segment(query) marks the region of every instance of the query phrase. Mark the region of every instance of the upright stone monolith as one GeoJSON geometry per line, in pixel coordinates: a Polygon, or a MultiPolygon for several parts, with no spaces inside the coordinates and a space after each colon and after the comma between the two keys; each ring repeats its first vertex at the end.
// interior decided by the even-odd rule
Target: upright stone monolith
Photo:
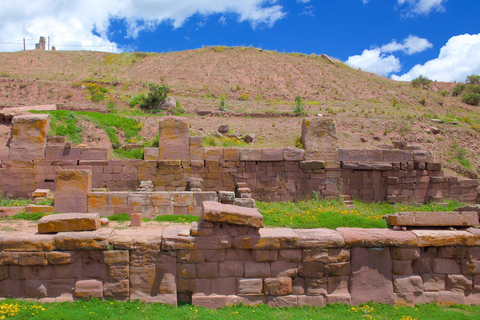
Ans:
{"type": "Polygon", "coordinates": [[[336,126],[334,118],[305,118],[302,123],[302,141],[305,151],[305,160],[316,160],[325,161],[325,168],[339,168],[339,163],[337,141],[336,126]]]}
{"type": "Polygon", "coordinates": [[[44,159],[45,157],[46,138],[49,126],[49,114],[39,114],[37,115],[25,115],[13,117],[12,122],[11,134],[9,142],[9,159],[22,160],[37,160],[44,159]]]}
{"type": "Polygon", "coordinates": [[[185,117],[177,117],[169,116],[161,119],[159,123],[159,147],[158,160],[189,160],[189,128],[187,120],[185,117]]]}
{"type": "Polygon", "coordinates": [[[56,172],[56,184],[57,182],[54,201],[54,211],[60,213],[87,213],[87,196],[90,191],[91,193],[92,179],[92,169],[63,169],[56,172]]]}

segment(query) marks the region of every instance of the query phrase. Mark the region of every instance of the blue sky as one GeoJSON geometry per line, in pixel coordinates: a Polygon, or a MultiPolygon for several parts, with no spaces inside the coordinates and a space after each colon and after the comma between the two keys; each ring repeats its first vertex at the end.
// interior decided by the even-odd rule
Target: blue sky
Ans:
{"type": "Polygon", "coordinates": [[[23,48],[22,38],[27,38],[27,48],[32,48],[40,35],[51,37],[51,43],[56,45],[58,50],[82,50],[167,52],[199,48],[207,45],[252,46],[281,52],[324,53],[345,62],[354,67],[398,80],[410,80],[421,74],[440,81],[464,81],[468,74],[480,74],[480,29],[478,22],[480,7],[479,0],[255,0],[82,0],[38,0],[33,3],[27,0],[0,0],[0,51],[17,51],[23,48]]]}

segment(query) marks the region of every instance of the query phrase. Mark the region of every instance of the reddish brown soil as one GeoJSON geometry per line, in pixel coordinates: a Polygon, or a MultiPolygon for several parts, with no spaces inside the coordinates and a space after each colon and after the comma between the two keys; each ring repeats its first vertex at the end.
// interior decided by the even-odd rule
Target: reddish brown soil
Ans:
{"type": "MultiPolygon", "coordinates": [[[[187,113],[192,130],[208,134],[214,131],[222,124],[228,124],[231,130],[256,134],[256,141],[251,147],[271,147],[292,146],[300,133],[301,118],[289,117],[257,117],[254,113],[292,113],[294,97],[299,94],[307,102],[306,111],[311,115],[321,114],[335,117],[340,148],[374,148],[379,144],[403,139],[411,144],[419,144],[423,149],[432,150],[437,160],[443,163],[448,172],[475,178],[480,171],[480,135],[471,125],[480,123],[478,108],[463,104],[458,97],[443,96],[439,93],[444,90],[451,91],[455,84],[434,82],[422,89],[413,88],[410,83],[398,82],[351,68],[339,62],[333,63],[323,57],[281,53],[250,48],[208,48],[163,54],[128,54],[116,55],[95,52],[31,51],[0,54],[0,106],[59,104],[72,110],[91,108],[105,109],[108,102],[114,102],[116,109],[129,110],[128,101],[139,92],[148,92],[148,83],[166,83],[172,90],[171,94],[187,113]],[[86,80],[96,82],[108,89],[105,100],[96,104],[88,100],[86,89],[75,84],[86,80]],[[218,111],[220,94],[226,95],[227,110],[236,115],[212,116],[197,116],[196,111],[218,111]],[[458,148],[463,148],[470,165],[466,168],[459,163],[458,148]],[[448,116],[458,124],[432,122],[430,118],[444,118],[448,116]],[[434,126],[440,128],[440,133],[435,135],[425,131],[434,126]]],[[[110,146],[106,134],[89,123],[81,123],[85,137],[83,143],[87,146],[110,146]]],[[[144,123],[141,135],[151,140],[158,133],[158,117],[135,117],[144,123]]],[[[9,127],[0,125],[0,145],[5,145],[9,132],[9,127]]]]}

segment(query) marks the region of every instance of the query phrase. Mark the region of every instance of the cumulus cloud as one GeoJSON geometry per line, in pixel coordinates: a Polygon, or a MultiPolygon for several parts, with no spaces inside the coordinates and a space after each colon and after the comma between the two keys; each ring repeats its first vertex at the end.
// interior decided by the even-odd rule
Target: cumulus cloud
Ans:
{"type": "MultiPolygon", "coordinates": [[[[161,0],[156,1],[146,0],[78,0],[60,1],[38,0],[33,2],[28,0],[17,0],[15,1],[3,1],[0,13],[0,42],[12,41],[20,43],[25,36],[31,42],[38,41],[39,35],[51,36],[60,49],[69,49],[119,51],[118,45],[109,40],[109,29],[112,19],[125,21],[127,29],[127,37],[136,38],[141,31],[154,29],[161,23],[171,24],[174,28],[179,28],[191,17],[196,14],[207,16],[214,14],[234,14],[239,22],[248,22],[253,29],[260,25],[271,27],[279,20],[286,16],[282,6],[278,4],[276,0],[179,0],[175,1],[161,0]],[[66,47],[66,42],[72,46],[66,47]]],[[[24,45],[0,44],[0,51],[14,51],[22,49],[24,45]]]]}
{"type": "Polygon", "coordinates": [[[445,9],[444,5],[448,0],[398,0],[398,3],[400,6],[405,8],[405,11],[408,16],[417,15],[423,15],[428,14],[432,11],[444,11],[445,9]]]}
{"type": "Polygon", "coordinates": [[[480,34],[465,34],[452,37],[448,41],[441,49],[438,58],[429,61],[422,65],[416,65],[408,72],[400,76],[393,75],[391,79],[403,81],[409,81],[420,75],[424,75],[431,79],[441,81],[464,81],[468,75],[475,74],[480,74],[480,34]]]}
{"type": "Polygon", "coordinates": [[[410,55],[421,52],[434,46],[426,39],[411,35],[402,41],[402,43],[399,43],[395,40],[386,45],[384,45],[380,48],[382,52],[389,52],[402,51],[407,54],[410,55]]]}
{"type": "Polygon", "coordinates": [[[372,72],[382,76],[386,76],[391,73],[400,71],[401,67],[399,59],[391,55],[386,55],[382,52],[380,48],[377,48],[369,50],[364,50],[361,55],[350,56],[346,62],[349,65],[353,67],[360,68],[365,71],[372,72]]]}
{"type": "Polygon", "coordinates": [[[421,52],[433,46],[427,39],[421,38],[414,35],[410,35],[400,43],[394,40],[387,44],[382,46],[364,50],[361,55],[350,56],[346,62],[348,65],[383,76],[387,76],[394,72],[399,72],[401,69],[401,64],[399,59],[393,55],[391,53],[400,51],[408,55],[410,55],[421,52]]]}

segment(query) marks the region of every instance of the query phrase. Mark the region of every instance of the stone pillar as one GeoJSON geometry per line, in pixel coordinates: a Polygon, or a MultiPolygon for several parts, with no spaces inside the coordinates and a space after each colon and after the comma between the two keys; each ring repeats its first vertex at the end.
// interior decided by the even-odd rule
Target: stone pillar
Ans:
{"type": "Polygon", "coordinates": [[[13,117],[12,122],[11,134],[9,142],[9,159],[22,160],[35,160],[44,159],[45,157],[46,138],[49,126],[49,115],[37,114],[39,115],[25,115],[13,117]]]}
{"type": "Polygon", "coordinates": [[[336,126],[334,118],[305,118],[302,123],[302,141],[305,151],[305,160],[320,160],[325,162],[325,168],[339,168],[339,161],[337,141],[336,126]]]}
{"type": "Polygon", "coordinates": [[[189,148],[190,144],[189,139],[189,128],[187,120],[185,117],[177,117],[169,116],[161,119],[159,123],[159,149],[158,160],[189,160],[189,148]]]}
{"type": "Polygon", "coordinates": [[[61,213],[87,213],[87,196],[90,191],[91,193],[92,179],[92,169],[61,169],[56,172],[56,188],[54,200],[54,211],[61,213]]]}

